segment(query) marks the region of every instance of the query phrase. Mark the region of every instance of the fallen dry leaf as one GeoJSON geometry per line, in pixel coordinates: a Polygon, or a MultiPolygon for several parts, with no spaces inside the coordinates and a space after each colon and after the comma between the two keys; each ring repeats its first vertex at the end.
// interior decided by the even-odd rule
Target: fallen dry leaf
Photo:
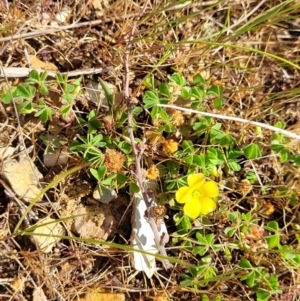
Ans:
{"type": "Polygon", "coordinates": [[[33,231],[33,234],[32,238],[37,248],[41,249],[44,253],[48,253],[52,251],[52,250],[55,245],[60,239],[59,237],[53,237],[56,236],[62,235],[64,234],[64,230],[62,226],[55,220],[51,218],[47,217],[47,218],[41,220],[36,224],[37,228],[33,231]],[[39,236],[38,234],[42,234],[47,236],[39,236]],[[34,235],[35,233],[38,235],[34,235]]]}
{"type": "Polygon", "coordinates": [[[80,301],[125,301],[125,296],[124,294],[114,293],[110,293],[100,292],[95,290],[86,294],[86,296],[82,298],[80,298],[80,301]]]}
{"type": "MultiPolygon", "coordinates": [[[[140,189],[139,193],[134,193],[134,198],[132,216],[132,246],[138,251],[133,253],[133,262],[134,268],[138,271],[142,271],[146,274],[148,278],[152,277],[156,269],[156,265],[155,256],[159,251],[158,247],[156,246],[154,234],[152,229],[148,221],[144,216],[147,209],[146,204],[144,200],[140,189]],[[139,252],[140,250],[148,252],[155,255],[144,254],[139,252]]],[[[158,234],[161,237],[165,236],[168,237],[167,233],[167,229],[163,219],[162,218],[160,225],[157,225],[158,234]]],[[[145,188],[148,189],[155,189],[157,185],[155,181],[149,181],[145,188]]],[[[156,205],[155,196],[151,200],[152,207],[156,205]]]]}
{"type": "Polygon", "coordinates": [[[251,227],[251,233],[247,234],[246,237],[248,239],[253,240],[257,241],[255,240],[259,240],[263,237],[264,231],[264,230],[263,226],[257,227],[259,226],[254,225],[252,226],[251,227]]]}
{"type": "Polygon", "coordinates": [[[238,192],[239,192],[244,196],[248,194],[248,193],[252,191],[252,186],[249,180],[247,179],[243,179],[240,183],[238,187],[238,192]]]}
{"type": "Polygon", "coordinates": [[[275,210],[275,209],[274,205],[270,202],[269,201],[265,203],[264,203],[261,209],[260,210],[261,213],[267,216],[269,216],[273,214],[275,210]]]}
{"type": "Polygon", "coordinates": [[[13,280],[10,284],[11,286],[14,290],[15,291],[20,291],[22,292],[25,288],[25,281],[21,278],[17,278],[13,280]]]}
{"type": "Polygon", "coordinates": [[[58,71],[58,68],[52,63],[48,62],[44,62],[40,60],[40,59],[33,55],[29,55],[29,59],[32,67],[34,69],[41,69],[47,71],[58,71]]]}
{"type": "Polygon", "coordinates": [[[169,298],[166,296],[162,294],[158,294],[154,297],[153,301],[169,301],[169,298]]]}

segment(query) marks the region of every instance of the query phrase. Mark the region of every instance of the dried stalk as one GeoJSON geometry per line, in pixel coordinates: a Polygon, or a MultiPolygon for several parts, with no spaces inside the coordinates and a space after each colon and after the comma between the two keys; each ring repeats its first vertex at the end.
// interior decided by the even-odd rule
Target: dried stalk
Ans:
{"type": "Polygon", "coordinates": [[[11,36],[0,38],[0,43],[3,42],[11,41],[21,39],[27,39],[44,35],[53,34],[57,32],[88,26],[94,26],[117,20],[121,20],[124,19],[129,18],[136,15],[137,14],[128,14],[123,16],[112,18],[105,18],[97,20],[84,22],[74,23],[69,25],[65,25],[35,30],[28,33],[21,34],[19,33],[20,29],[19,29],[17,33],[11,36]]]}
{"type": "Polygon", "coordinates": [[[17,78],[26,77],[28,76],[30,71],[35,70],[39,72],[39,73],[42,72],[47,71],[48,75],[48,76],[55,77],[58,73],[63,74],[67,74],[69,78],[70,77],[74,77],[78,76],[94,74],[102,73],[112,71],[114,67],[100,68],[93,68],[80,70],[76,70],[67,72],[59,73],[61,72],[50,71],[38,69],[33,68],[19,67],[4,67],[0,69],[0,77],[13,78],[17,78]]]}
{"type": "Polygon", "coordinates": [[[239,117],[231,116],[224,115],[207,112],[204,112],[192,109],[180,107],[179,106],[171,105],[158,104],[158,106],[166,108],[169,108],[179,110],[190,113],[194,113],[199,115],[211,117],[220,119],[225,120],[229,120],[252,125],[259,127],[261,127],[286,136],[293,139],[300,141],[300,136],[292,132],[283,129],[277,128],[268,124],[263,123],[249,120],[240,118],[239,117]]]}
{"type": "MultiPolygon", "coordinates": [[[[128,130],[129,136],[132,146],[133,151],[135,158],[135,173],[136,179],[141,190],[142,195],[145,202],[146,203],[148,220],[154,235],[154,240],[157,248],[160,254],[167,257],[167,254],[165,249],[163,239],[159,236],[159,232],[155,220],[151,211],[151,202],[150,202],[144,185],[145,181],[142,171],[141,166],[141,162],[143,151],[143,145],[141,144],[136,145],[133,131],[132,127],[133,123],[133,109],[136,103],[129,95],[129,57],[130,51],[132,47],[134,35],[137,25],[139,21],[144,13],[149,2],[149,0],[147,0],[140,12],[136,17],[133,23],[132,28],[129,34],[129,38],[126,47],[124,55],[124,66],[125,72],[123,86],[123,93],[125,102],[126,102],[128,114],[128,130]]],[[[163,264],[166,270],[171,266],[168,260],[162,260],[163,264]]]]}

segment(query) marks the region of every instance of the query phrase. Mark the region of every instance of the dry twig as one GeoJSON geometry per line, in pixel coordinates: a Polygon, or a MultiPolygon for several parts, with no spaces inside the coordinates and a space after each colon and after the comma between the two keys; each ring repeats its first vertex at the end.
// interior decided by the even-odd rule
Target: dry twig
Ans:
{"type": "MultiPolygon", "coordinates": [[[[146,203],[148,220],[154,235],[155,244],[161,255],[168,257],[163,243],[160,237],[156,222],[151,211],[151,202],[150,202],[144,185],[145,181],[142,171],[141,166],[141,162],[143,151],[143,145],[135,143],[134,135],[132,127],[133,113],[133,109],[136,104],[135,100],[129,96],[129,82],[130,78],[129,73],[129,57],[130,51],[132,47],[134,35],[138,22],[141,18],[145,11],[148,4],[149,0],[147,0],[139,14],[136,17],[133,23],[132,27],[126,47],[124,55],[124,67],[125,71],[123,87],[123,91],[124,99],[126,103],[128,112],[128,131],[136,163],[135,164],[135,173],[138,184],[141,190],[142,195],[145,202],[146,203]]],[[[163,264],[166,270],[170,267],[170,263],[166,260],[163,260],[163,264]]]]}
{"type": "Polygon", "coordinates": [[[199,114],[199,115],[211,117],[220,119],[225,120],[229,120],[244,123],[264,128],[272,131],[278,133],[282,134],[290,138],[295,139],[300,141],[300,136],[292,132],[283,129],[277,128],[268,124],[263,123],[249,120],[233,116],[229,116],[218,114],[208,112],[204,112],[192,109],[179,107],[180,106],[170,105],[158,104],[158,106],[168,108],[184,111],[185,112],[199,114]]]}
{"type": "MultiPolygon", "coordinates": [[[[35,70],[39,72],[39,73],[45,71],[40,69],[21,67],[4,67],[0,69],[0,77],[15,78],[19,78],[26,77],[28,76],[30,71],[35,70]]],[[[80,70],[76,70],[67,72],[59,73],[62,74],[67,74],[69,78],[70,77],[74,77],[78,76],[94,74],[102,73],[111,71],[114,68],[110,67],[106,67],[108,68],[93,68],[80,70]]],[[[60,72],[48,71],[47,72],[49,76],[54,77],[60,72]]]]}
{"type": "Polygon", "coordinates": [[[15,34],[11,36],[0,38],[0,43],[3,42],[11,41],[21,39],[28,39],[34,37],[51,34],[53,34],[57,32],[88,26],[94,26],[105,23],[115,21],[113,20],[124,19],[129,18],[136,15],[136,14],[132,13],[134,14],[129,14],[122,16],[114,18],[109,18],[91,21],[75,23],[69,25],[53,27],[48,28],[44,29],[35,30],[27,33],[21,34],[18,32],[23,28],[23,24],[21,27],[16,34],[15,34]]]}

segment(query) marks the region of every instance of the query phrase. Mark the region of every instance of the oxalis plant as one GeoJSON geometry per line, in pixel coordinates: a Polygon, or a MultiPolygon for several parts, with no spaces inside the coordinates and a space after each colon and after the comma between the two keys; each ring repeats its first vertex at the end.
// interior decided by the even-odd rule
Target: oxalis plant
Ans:
{"type": "Polygon", "coordinates": [[[60,112],[62,117],[65,118],[69,116],[75,101],[76,97],[79,93],[81,88],[81,78],[71,81],[68,79],[68,75],[57,74],[55,79],[51,81],[47,78],[49,74],[45,71],[40,73],[33,69],[29,74],[27,79],[21,84],[11,88],[3,92],[1,100],[4,104],[11,104],[14,100],[18,112],[25,115],[28,114],[34,114],[34,116],[39,117],[42,122],[46,122],[52,120],[53,115],[58,111],[60,112]],[[54,86],[58,87],[61,94],[61,102],[59,108],[55,107],[55,105],[47,100],[48,97],[51,90],[54,86]]]}
{"type": "MultiPolygon", "coordinates": [[[[270,296],[282,293],[277,274],[271,271],[262,263],[257,262],[256,255],[251,254],[251,241],[264,241],[263,250],[268,254],[279,251],[281,262],[293,271],[299,263],[299,254],[290,246],[281,244],[281,232],[278,222],[270,221],[264,226],[260,211],[264,211],[265,216],[271,215],[272,206],[265,210],[263,203],[257,203],[258,208],[254,208],[247,212],[234,211],[225,203],[217,204],[220,194],[217,182],[222,182],[223,173],[231,175],[242,170],[244,162],[258,159],[263,156],[262,140],[264,127],[275,132],[272,136],[271,147],[274,153],[282,163],[288,161],[298,166],[299,155],[292,138],[299,140],[299,136],[284,130],[285,124],[278,121],[274,127],[255,122],[204,112],[204,104],[211,101],[216,109],[220,109],[225,101],[222,95],[222,87],[207,84],[199,74],[189,84],[181,74],[173,74],[168,83],[156,83],[154,78],[148,78],[144,83],[147,89],[142,100],[152,119],[153,128],[144,133],[151,145],[160,144],[165,156],[164,160],[159,160],[155,166],[164,182],[160,201],[169,203],[173,209],[179,209],[173,218],[178,229],[172,236],[172,242],[184,248],[184,252],[190,252],[191,258],[198,259],[196,264],[188,269],[188,273],[182,274],[183,280],[181,284],[197,288],[205,286],[212,282],[228,279],[239,279],[255,294],[258,301],[268,300],[270,296]],[[252,124],[256,127],[257,140],[248,145],[242,145],[236,136],[215,119],[230,119],[252,124]],[[220,271],[215,259],[223,257],[229,264],[236,252],[242,252],[243,256],[235,266],[230,264],[230,268],[220,271]],[[221,233],[215,230],[215,224],[223,225],[221,233]],[[177,104],[193,109],[184,109],[170,104],[177,104]],[[181,111],[189,113],[185,117],[181,111]],[[291,260],[288,264],[286,260],[288,256],[291,260]]],[[[247,170],[244,183],[250,188],[259,180],[254,170],[247,170]]],[[[295,205],[297,203],[294,192],[289,194],[290,202],[295,205]]],[[[278,190],[281,195],[288,194],[287,189],[278,190]]],[[[152,171],[148,173],[155,178],[156,174],[152,171]]],[[[203,296],[202,300],[207,300],[208,296],[203,296]]],[[[261,193],[265,194],[263,187],[261,193]]]]}
{"type": "MultiPolygon", "coordinates": [[[[222,86],[208,84],[200,75],[195,75],[189,83],[181,73],[170,75],[168,82],[159,83],[152,77],[146,78],[143,83],[146,90],[142,98],[143,104],[130,104],[130,112],[116,108],[112,93],[106,84],[102,82],[106,96],[109,100],[109,113],[104,115],[94,110],[85,114],[77,114],[73,128],[79,133],[67,143],[71,152],[81,155],[83,161],[89,164],[89,171],[98,183],[99,187],[106,187],[118,189],[128,187],[132,193],[138,192],[142,184],[134,177],[131,169],[132,163],[136,163],[136,158],[145,166],[142,172],[146,180],[161,180],[161,185],[156,193],[160,205],[168,205],[174,214],[173,218],[177,229],[171,236],[171,243],[180,247],[191,259],[191,264],[182,275],[182,285],[198,289],[216,281],[227,279],[239,279],[262,301],[281,292],[277,273],[272,272],[251,253],[251,240],[264,240],[263,251],[279,254],[279,260],[291,270],[296,270],[300,263],[300,255],[290,246],[281,241],[283,234],[277,221],[269,221],[264,225],[259,213],[263,204],[257,204],[255,210],[241,212],[222,202],[224,172],[228,175],[241,171],[245,160],[254,160],[264,156],[260,140],[264,125],[256,124],[257,140],[248,145],[241,145],[236,136],[227,129],[215,118],[203,115],[206,101],[210,101],[216,110],[222,108],[225,102],[222,86]],[[221,270],[216,259],[221,257],[230,264],[236,251],[242,255],[237,264],[229,265],[229,269],[221,270]],[[150,118],[148,126],[140,125],[140,115],[145,112],[150,118]],[[191,108],[193,113],[185,114],[180,107],[191,108]],[[142,136],[133,137],[134,147],[131,138],[143,129],[142,136]],[[130,116],[131,133],[126,125],[130,116]],[[172,104],[178,106],[170,108],[163,107],[172,104]],[[216,225],[223,225],[216,230],[216,225]]],[[[66,118],[74,108],[74,103],[81,90],[81,79],[71,80],[65,75],[58,75],[55,79],[49,80],[46,72],[31,71],[25,82],[4,92],[1,99],[6,106],[14,102],[20,114],[33,114],[43,122],[50,121],[56,111],[66,118]],[[62,96],[60,105],[54,107],[47,99],[52,86],[59,87],[62,96]]],[[[271,141],[271,148],[282,163],[289,161],[299,166],[299,156],[292,141],[284,131],[285,124],[278,122],[271,141]]],[[[249,187],[259,181],[254,170],[248,170],[245,175],[249,187]]],[[[297,201],[296,194],[289,194],[290,202],[294,205],[297,201]]],[[[280,189],[279,193],[286,196],[289,192],[285,189],[280,189]]],[[[216,296],[214,300],[220,300],[221,296],[216,296]]],[[[201,299],[209,298],[204,295],[201,299]]]]}

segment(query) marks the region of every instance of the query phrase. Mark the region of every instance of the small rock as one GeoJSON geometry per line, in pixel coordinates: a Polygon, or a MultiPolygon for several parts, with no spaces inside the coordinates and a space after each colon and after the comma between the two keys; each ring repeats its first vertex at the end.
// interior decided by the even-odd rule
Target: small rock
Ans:
{"type": "Polygon", "coordinates": [[[5,160],[3,164],[2,176],[10,185],[13,191],[21,198],[26,202],[30,202],[42,191],[38,188],[39,184],[39,180],[43,179],[43,176],[38,170],[31,159],[28,157],[21,157],[19,162],[15,159],[9,160],[5,160]]]}
{"type": "Polygon", "coordinates": [[[107,204],[115,198],[117,197],[117,194],[115,190],[109,189],[105,187],[101,187],[101,191],[100,191],[98,186],[96,186],[93,192],[93,198],[98,201],[104,204],[107,204]]]}
{"type": "MultiPolygon", "coordinates": [[[[90,102],[92,102],[97,105],[109,107],[108,101],[106,98],[104,91],[101,86],[100,82],[89,81],[86,86],[87,96],[90,102]]],[[[118,92],[117,87],[110,83],[105,82],[105,83],[111,91],[113,96],[114,102],[114,106],[117,107],[120,105],[123,99],[122,93],[118,92]]]]}
{"type": "Polygon", "coordinates": [[[67,165],[69,156],[68,157],[68,152],[66,147],[61,148],[63,149],[57,149],[53,151],[55,152],[50,152],[43,155],[43,161],[46,167],[53,167],[57,165],[61,165],[63,166],[67,165]]]}
{"type": "Polygon", "coordinates": [[[96,206],[86,206],[81,205],[71,213],[74,217],[74,223],[71,229],[80,235],[80,237],[107,240],[111,233],[112,233],[116,230],[117,222],[113,216],[109,214],[109,208],[99,208],[96,206]]]}
{"type": "Polygon", "coordinates": [[[64,235],[64,230],[62,226],[55,220],[51,218],[47,217],[47,218],[41,220],[36,224],[37,228],[33,231],[33,235],[32,238],[37,248],[38,248],[45,253],[47,253],[51,252],[53,248],[60,239],[59,237],[54,237],[52,236],[64,235]],[[48,236],[38,236],[38,234],[43,234],[48,236]]]}

